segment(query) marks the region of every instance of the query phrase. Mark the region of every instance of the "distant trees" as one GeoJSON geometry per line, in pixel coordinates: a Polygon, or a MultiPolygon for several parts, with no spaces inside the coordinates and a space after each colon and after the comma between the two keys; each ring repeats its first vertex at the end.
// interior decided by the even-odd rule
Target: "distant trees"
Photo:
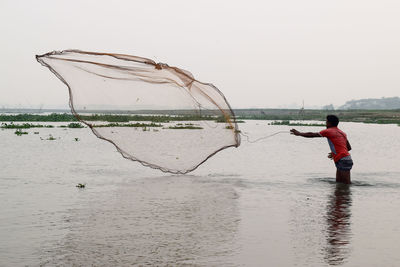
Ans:
{"type": "Polygon", "coordinates": [[[391,97],[387,98],[383,97],[384,98],[376,99],[371,98],[369,99],[363,99],[347,101],[344,105],[339,107],[338,109],[370,109],[379,110],[396,109],[400,109],[400,98],[398,97],[391,97]]]}

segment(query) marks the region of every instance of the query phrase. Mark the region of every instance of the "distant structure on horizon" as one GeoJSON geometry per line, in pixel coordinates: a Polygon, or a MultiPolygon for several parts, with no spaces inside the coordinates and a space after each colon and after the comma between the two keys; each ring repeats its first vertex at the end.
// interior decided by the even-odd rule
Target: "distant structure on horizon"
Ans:
{"type": "Polygon", "coordinates": [[[396,109],[400,109],[400,98],[398,97],[387,97],[389,98],[381,97],[383,98],[372,99],[374,98],[366,99],[352,100],[348,101],[343,105],[337,108],[337,109],[341,110],[354,109],[375,109],[379,110],[396,109]]]}
{"type": "Polygon", "coordinates": [[[322,109],[325,110],[335,110],[334,106],[332,105],[334,104],[328,104],[330,105],[323,106],[322,109]]]}

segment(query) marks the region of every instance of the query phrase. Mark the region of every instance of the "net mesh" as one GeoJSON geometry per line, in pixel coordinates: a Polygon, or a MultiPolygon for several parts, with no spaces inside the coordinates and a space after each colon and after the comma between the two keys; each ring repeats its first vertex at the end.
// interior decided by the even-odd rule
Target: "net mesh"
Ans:
{"type": "Polygon", "coordinates": [[[50,69],[68,87],[70,110],[77,119],[88,126],[96,136],[114,145],[124,158],[139,162],[145,166],[176,174],[183,174],[192,171],[216,153],[228,147],[238,147],[240,143],[240,135],[233,111],[221,91],[212,84],[199,82],[187,71],[145,58],[119,54],[87,52],[76,50],[55,51],[36,57],[39,63],[50,69]]]}

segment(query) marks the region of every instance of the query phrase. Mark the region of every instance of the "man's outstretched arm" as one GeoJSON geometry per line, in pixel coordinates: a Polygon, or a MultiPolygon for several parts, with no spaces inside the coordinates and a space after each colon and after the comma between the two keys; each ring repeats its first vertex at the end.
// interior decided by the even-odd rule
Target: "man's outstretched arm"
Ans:
{"type": "Polygon", "coordinates": [[[292,129],[290,130],[291,134],[298,136],[300,136],[308,138],[323,137],[318,133],[310,132],[306,132],[304,133],[300,132],[295,129],[292,129]]]}

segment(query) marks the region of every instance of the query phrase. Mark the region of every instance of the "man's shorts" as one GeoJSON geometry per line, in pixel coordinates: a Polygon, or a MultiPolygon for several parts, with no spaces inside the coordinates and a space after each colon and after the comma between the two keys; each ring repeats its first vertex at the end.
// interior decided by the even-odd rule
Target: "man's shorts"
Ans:
{"type": "Polygon", "coordinates": [[[351,156],[347,156],[342,158],[337,162],[335,162],[335,164],[338,170],[345,171],[350,171],[352,169],[353,163],[351,156]]]}

